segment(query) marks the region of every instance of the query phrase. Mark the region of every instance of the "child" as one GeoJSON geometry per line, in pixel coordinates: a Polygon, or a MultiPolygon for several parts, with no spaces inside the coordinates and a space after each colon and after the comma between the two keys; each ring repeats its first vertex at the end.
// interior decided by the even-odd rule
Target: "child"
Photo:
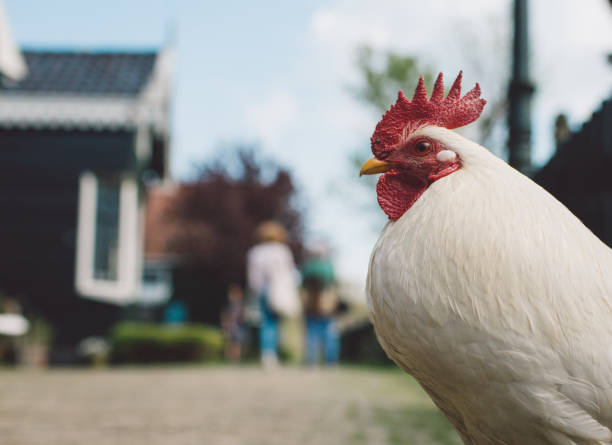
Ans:
{"type": "Polygon", "coordinates": [[[227,359],[235,362],[240,360],[245,337],[244,318],[243,290],[239,285],[231,284],[228,290],[228,305],[222,315],[222,326],[225,334],[226,342],[225,354],[227,359]]]}

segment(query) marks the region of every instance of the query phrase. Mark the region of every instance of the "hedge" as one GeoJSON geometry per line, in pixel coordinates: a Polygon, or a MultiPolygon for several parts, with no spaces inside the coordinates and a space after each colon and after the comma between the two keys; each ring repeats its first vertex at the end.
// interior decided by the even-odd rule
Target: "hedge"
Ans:
{"type": "Polygon", "coordinates": [[[223,335],[219,329],[210,326],[193,324],[169,325],[147,323],[123,322],[116,325],[111,334],[111,363],[142,363],[165,362],[211,361],[222,359],[224,343],[223,335]]]}

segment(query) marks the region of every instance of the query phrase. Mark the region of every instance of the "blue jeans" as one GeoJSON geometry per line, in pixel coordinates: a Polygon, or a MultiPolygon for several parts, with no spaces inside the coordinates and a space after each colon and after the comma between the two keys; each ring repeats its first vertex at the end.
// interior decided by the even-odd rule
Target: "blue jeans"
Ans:
{"type": "Polygon", "coordinates": [[[278,345],[278,316],[272,312],[267,302],[267,297],[263,294],[260,298],[261,318],[259,334],[260,340],[260,351],[262,355],[269,354],[276,354],[278,345]]]}
{"type": "Polygon", "coordinates": [[[340,350],[339,337],[337,329],[333,319],[325,317],[307,317],[306,322],[306,363],[311,365],[317,362],[321,349],[325,350],[324,351],[325,364],[335,364],[338,362],[340,350]]]}

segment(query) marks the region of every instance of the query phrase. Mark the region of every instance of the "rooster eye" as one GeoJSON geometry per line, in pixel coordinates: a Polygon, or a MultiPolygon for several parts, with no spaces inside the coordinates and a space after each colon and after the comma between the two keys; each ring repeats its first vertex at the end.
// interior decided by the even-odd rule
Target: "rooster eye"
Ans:
{"type": "Polygon", "coordinates": [[[414,150],[417,155],[423,155],[429,152],[430,148],[430,144],[426,142],[421,142],[416,145],[415,144],[414,150]]]}

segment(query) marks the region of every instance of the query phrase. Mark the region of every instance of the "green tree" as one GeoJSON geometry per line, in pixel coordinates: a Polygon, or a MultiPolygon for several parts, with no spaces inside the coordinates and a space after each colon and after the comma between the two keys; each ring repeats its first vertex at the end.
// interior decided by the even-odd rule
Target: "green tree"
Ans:
{"type": "Polygon", "coordinates": [[[421,66],[415,57],[390,51],[381,54],[375,52],[371,47],[363,46],[357,49],[357,67],[363,77],[364,85],[353,89],[357,98],[374,107],[381,113],[385,111],[396,101],[398,91],[402,89],[409,98],[416,85],[419,75],[423,75],[426,85],[430,90],[433,83],[433,76],[430,70],[421,66]]]}

